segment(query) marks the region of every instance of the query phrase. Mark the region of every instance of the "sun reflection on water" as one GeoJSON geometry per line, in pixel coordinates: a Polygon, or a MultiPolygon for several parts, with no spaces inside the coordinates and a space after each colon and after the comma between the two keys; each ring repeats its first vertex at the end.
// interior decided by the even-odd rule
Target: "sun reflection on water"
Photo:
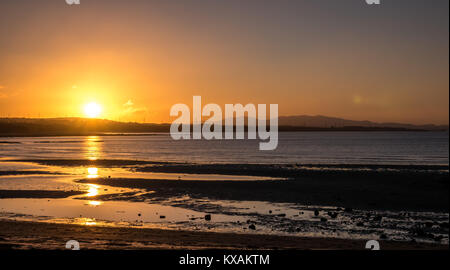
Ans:
{"type": "Polygon", "coordinates": [[[98,206],[102,204],[102,202],[98,201],[89,201],[88,204],[94,206],[98,206]]]}
{"type": "Polygon", "coordinates": [[[85,147],[84,151],[85,153],[85,157],[90,160],[97,160],[100,158],[101,152],[101,143],[98,136],[88,136],[85,141],[85,147]]]}
{"type": "Polygon", "coordinates": [[[98,189],[101,188],[97,185],[93,184],[86,184],[90,187],[89,188],[87,192],[86,196],[90,197],[98,195],[99,193],[98,189]]]}
{"type": "Polygon", "coordinates": [[[94,167],[89,167],[87,170],[88,176],[87,174],[87,178],[98,178],[99,176],[98,172],[98,168],[94,167]]]}

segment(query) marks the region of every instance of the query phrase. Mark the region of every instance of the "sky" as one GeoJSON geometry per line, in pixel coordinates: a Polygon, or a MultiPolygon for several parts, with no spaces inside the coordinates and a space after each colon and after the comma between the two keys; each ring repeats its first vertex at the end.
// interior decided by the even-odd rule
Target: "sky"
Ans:
{"type": "Polygon", "coordinates": [[[191,106],[193,95],[201,95],[203,104],[216,103],[223,107],[227,103],[279,104],[279,115],[323,115],[358,120],[394,122],[449,124],[449,0],[381,0],[381,5],[367,5],[364,0],[282,0],[276,1],[254,0],[140,0],[81,0],[80,5],[67,5],[65,0],[1,0],[0,5],[0,117],[84,117],[86,104],[99,104],[101,108],[100,118],[123,121],[152,122],[171,122],[170,107],[178,102],[191,106]]]}

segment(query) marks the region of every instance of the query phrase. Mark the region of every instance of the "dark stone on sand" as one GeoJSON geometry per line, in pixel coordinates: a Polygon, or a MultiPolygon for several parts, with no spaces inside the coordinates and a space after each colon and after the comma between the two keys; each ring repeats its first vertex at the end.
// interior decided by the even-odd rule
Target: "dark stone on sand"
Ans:
{"type": "Polygon", "coordinates": [[[363,227],[364,225],[364,223],[362,222],[358,222],[356,225],[360,227],[363,227]]]}
{"type": "Polygon", "coordinates": [[[374,217],[373,220],[373,221],[380,222],[382,221],[383,217],[380,215],[378,215],[374,217]]]}
{"type": "Polygon", "coordinates": [[[345,207],[344,212],[349,212],[347,213],[353,212],[353,209],[351,208],[346,208],[345,207]]]}
{"type": "Polygon", "coordinates": [[[141,213],[138,213],[139,218],[141,215],[141,213]]]}
{"type": "Polygon", "coordinates": [[[417,226],[411,229],[411,234],[421,237],[423,237],[427,236],[427,235],[424,230],[419,226],[417,226]]]}
{"type": "Polygon", "coordinates": [[[269,210],[269,214],[273,213],[272,212],[272,210],[269,210]]]}
{"type": "Polygon", "coordinates": [[[438,236],[433,236],[434,241],[439,242],[443,239],[443,236],[441,235],[436,235],[438,236]]]}
{"type": "Polygon", "coordinates": [[[381,234],[380,237],[380,239],[384,239],[383,240],[388,238],[386,234],[381,234]]]}
{"type": "Polygon", "coordinates": [[[254,230],[256,230],[256,226],[254,224],[250,224],[252,225],[249,225],[249,229],[254,230]]]}
{"type": "Polygon", "coordinates": [[[331,218],[335,218],[339,215],[335,212],[328,212],[328,216],[330,216],[331,218]]]}
{"type": "Polygon", "coordinates": [[[449,228],[449,222],[442,222],[444,223],[440,223],[439,226],[442,228],[449,228]]]}
{"type": "Polygon", "coordinates": [[[206,214],[205,216],[205,220],[210,221],[211,219],[211,215],[210,214],[206,214]]]}
{"type": "Polygon", "coordinates": [[[314,213],[315,216],[318,216],[319,214],[319,210],[315,210],[314,213]]]}
{"type": "Polygon", "coordinates": [[[287,215],[283,213],[281,214],[276,215],[280,217],[285,217],[287,215]]]}
{"type": "Polygon", "coordinates": [[[327,218],[322,217],[320,220],[322,221],[320,222],[327,222],[327,218]]]}
{"type": "Polygon", "coordinates": [[[162,216],[161,214],[160,219],[165,219],[166,218],[163,214],[162,216]]]}

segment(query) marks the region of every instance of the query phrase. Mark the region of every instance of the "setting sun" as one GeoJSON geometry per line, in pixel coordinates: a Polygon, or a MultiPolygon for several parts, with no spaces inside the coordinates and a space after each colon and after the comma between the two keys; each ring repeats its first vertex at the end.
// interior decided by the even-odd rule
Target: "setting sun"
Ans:
{"type": "Polygon", "coordinates": [[[87,104],[84,107],[84,112],[86,116],[90,118],[94,118],[98,117],[101,113],[102,109],[100,105],[94,102],[87,104]]]}

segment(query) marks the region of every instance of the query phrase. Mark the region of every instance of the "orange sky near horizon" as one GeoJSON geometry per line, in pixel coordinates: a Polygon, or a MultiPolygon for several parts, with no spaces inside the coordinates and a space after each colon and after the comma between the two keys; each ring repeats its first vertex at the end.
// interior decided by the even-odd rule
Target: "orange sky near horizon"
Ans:
{"type": "Polygon", "coordinates": [[[449,84],[448,1],[435,1],[437,8],[425,1],[416,0],[406,7],[400,7],[393,3],[373,9],[364,5],[362,1],[354,1],[341,5],[331,1],[319,3],[304,1],[295,5],[288,1],[260,4],[254,1],[239,5],[239,1],[224,3],[189,0],[189,6],[161,1],[84,1],[78,6],[67,6],[64,1],[39,1],[7,0],[0,3],[0,117],[85,117],[84,106],[95,101],[103,108],[99,118],[123,121],[152,122],[171,122],[169,112],[172,105],[183,102],[191,107],[193,95],[201,95],[203,103],[279,104],[279,115],[324,115],[355,120],[368,120],[380,122],[395,122],[449,124],[449,84]]]}

